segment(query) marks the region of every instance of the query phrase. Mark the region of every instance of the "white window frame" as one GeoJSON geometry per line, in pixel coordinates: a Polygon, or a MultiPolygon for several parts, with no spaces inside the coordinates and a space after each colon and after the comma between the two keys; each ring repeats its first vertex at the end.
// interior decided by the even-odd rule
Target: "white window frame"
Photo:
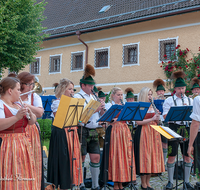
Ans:
{"type": "Polygon", "coordinates": [[[85,51],[86,50],[82,51],[71,52],[71,66],[70,73],[75,72],[84,71],[85,63],[85,51]],[[72,64],[73,59],[72,61],[72,55],[77,53],[83,53],[83,69],[80,69],[72,70],[72,66],[73,62],[72,64]]]}
{"type": "Polygon", "coordinates": [[[39,73],[38,74],[32,73],[31,72],[31,66],[32,62],[30,65],[30,68],[29,69],[31,74],[35,75],[36,76],[40,76],[41,74],[40,75],[41,67],[41,56],[39,57],[35,57],[35,59],[39,59],[39,66],[38,70],[39,68],[39,73]]]}
{"type": "MultiPolygon", "coordinates": [[[[163,41],[172,40],[176,40],[176,45],[175,46],[176,48],[178,44],[178,40],[179,36],[170,38],[169,37],[164,39],[158,39],[158,64],[162,63],[162,60],[160,60],[160,42],[163,41]]],[[[166,61],[169,61],[171,59],[166,59],[166,61]]],[[[175,50],[176,50],[176,49],[175,48],[175,50]]],[[[176,53],[176,52],[175,51],[175,53],[176,53]]]]}
{"type": "Polygon", "coordinates": [[[62,66],[61,68],[62,64],[62,54],[56,54],[54,55],[50,55],[49,64],[49,75],[52,74],[61,74],[61,70],[62,66]],[[55,56],[60,56],[60,72],[50,72],[51,60],[52,57],[57,57],[55,56]]]}
{"type": "Polygon", "coordinates": [[[130,66],[128,67],[133,66],[139,66],[140,65],[139,62],[139,54],[140,54],[139,50],[139,46],[140,42],[136,42],[138,43],[123,44],[122,45],[123,50],[122,59],[122,67],[123,67],[130,66]],[[124,64],[124,60],[123,62],[124,58],[124,47],[128,46],[132,46],[130,45],[137,45],[138,49],[137,47],[137,61],[138,59],[137,64],[124,64]]]}
{"type": "Polygon", "coordinates": [[[110,45],[109,47],[105,47],[97,48],[94,49],[94,68],[97,69],[110,69],[110,45]],[[108,51],[108,66],[104,67],[96,67],[96,51],[100,50],[104,50],[107,49],[108,51]]]}

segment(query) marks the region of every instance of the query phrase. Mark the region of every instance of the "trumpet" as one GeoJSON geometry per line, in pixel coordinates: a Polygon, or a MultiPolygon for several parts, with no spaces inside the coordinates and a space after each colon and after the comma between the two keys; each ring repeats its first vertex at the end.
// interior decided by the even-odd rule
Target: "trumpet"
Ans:
{"type": "Polygon", "coordinates": [[[158,114],[157,109],[153,101],[152,100],[151,98],[150,101],[153,107],[154,111],[154,112],[159,115],[159,125],[165,126],[164,125],[159,114],[158,114]]]}
{"type": "Polygon", "coordinates": [[[36,92],[37,94],[41,94],[42,92],[42,86],[37,82],[35,82],[35,86],[34,86],[33,90],[20,94],[20,96],[21,96],[31,93],[36,92]]]}
{"type": "Polygon", "coordinates": [[[191,98],[193,99],[200,94],[196,93],[194,94],[193,94],[191,98]]]}

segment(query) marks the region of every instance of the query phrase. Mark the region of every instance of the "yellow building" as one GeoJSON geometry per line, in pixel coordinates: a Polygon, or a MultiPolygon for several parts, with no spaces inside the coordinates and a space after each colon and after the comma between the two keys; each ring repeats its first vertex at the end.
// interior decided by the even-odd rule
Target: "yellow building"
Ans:
{"type": "Polygon", "coordinates": [[[108,92],[114,86],[119,86],[124,90],[128,87],[132,87],[137,95],[143,86],[147,86],[151,88],[154,80],[158,78],[166,79],[163,71],[160,66],[165,54],[169,57],[175,51],[175,47],[180,44],[182,49],[188,48],[197,53],[200,42],[200,0],[165,0],[161,1],[149,0],[140,1],[134,0],[128,0],[124,1],[118,0],[114,1],[110,0],[96,1],[81,0],[73,1],[59,1],[49,0],[44,13],[47,18],[42,25],[48,28],[43,32],[51,35],[42,44],[43,49],[37,52],[36,61],[25,69],[36,75],[40,83],[46,92],[45,94],[54,94],[54,89],[51,85],[65,77],[70,79],[74,82],[76,90],[79,90],[79,81],[83,74],[83,70],[87,62],[95,67],[96,73],[95,79],[97,86],[101,86],[103,91],[108,92]],[[79,37],[85,44],[80,41],[79,37]]]}

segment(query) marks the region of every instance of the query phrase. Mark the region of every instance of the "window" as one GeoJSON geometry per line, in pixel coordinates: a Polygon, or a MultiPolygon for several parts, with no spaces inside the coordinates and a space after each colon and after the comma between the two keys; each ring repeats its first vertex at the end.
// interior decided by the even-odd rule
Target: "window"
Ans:
{"type": "Polygon", "coordinates": [[[159,61],[161,61],[170,60],[172,55],[174,55],[174,54],[176,51],[176,41],[178,40],[174,39],[167,39],[165,40],[161,40],[159,43],[159,61]]]}
{"type": "Polygon", "coordinates": [[[35,61],[36,62],[31,63],[30,68],[30,73],[33,74],[39,74],[40,70],[39,71],[40,67],[40,58],[36,58],[35,61]]]}
{"type": "Polygon", "coordinates": [[[83,70],[83,60],[84,60],[83,56],[83,52],[74,52],[76,53],[71,53],[71,69],[72,71],[77,70],[83,70]]]}
{"type": "Polygon", "coordinates": [[[61,60],[61,56],[59,55],[55,55],[57,56],[50,56],[50,63],[49,72],[51,73],[56,72],[60,72],[61,60]]]}
{"type": "Polygon", "coordinates": [[[108,48],[105,48],[101,49],[96,49],[95,52],[95,67],[97,68],[108,67],[109,50],[108,48]]]}
{"type": "Polygon", "coordinates": [[[124,45],[123,48],[123,65],[132,65],[139,64],[138,55],[139,53],[138,48],[138,44],[132,44],[128,45],[124,45]]]}

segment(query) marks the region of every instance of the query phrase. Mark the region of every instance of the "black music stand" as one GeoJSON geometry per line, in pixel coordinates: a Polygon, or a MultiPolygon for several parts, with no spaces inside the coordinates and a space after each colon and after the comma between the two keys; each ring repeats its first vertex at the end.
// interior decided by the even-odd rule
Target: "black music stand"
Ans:
{"type": "MultiPolygon", "coordinates": [[[[133,121],[142,121],[144,118],[151,104],[147,102],[127,102],[124,106],[124,107],[117,120],[118,121],[131,121],[133,125],[133,126],[131,130],[131,136],[132,136],[134,125],[133,121]]],[[[133,151],[134,143],[132,138],[131,142],[132,142],[131,159],[131,182],[126,186],[128,187],[132,189],[132,188],[136,190],[137,189],[133,183],[132,176],[133,178],[133,164],[132,166],[133,160],[133,151]]]]}
{"type": "MultiPolygon", "coordinates": [[[[179,121],[181,121],[183,124],[183,121],[191,121],[191,118],[189,116],[191,115],[192,111],[192,106],[174,106],[176,107],[171,107],[166,117],[165,122],[174,121],[174,122],[179,121]]],[[[186,138],[182,137],[184,138],[179,138],[171,139],[180,142],[178,143],[183,143],[183,182],[179,184],[178,183],[178,150],[177,152],[176,171],[176,186],[172,188],[174,189],[175,188],[177,189],[179,185],[183,184],[183,190],[187,190],[187,188],[185,182],[185,164],[184,160],[185,148],[185,144],[186,138]]]]}
{"type": "MultiPolygon", "coordinates": [[[[108,112],[105,112],[97,122],[101,122],[105,123],[106,122],[112,122],[115,117],[122,109],[124,107],[121,105],[113,105],[106,111],[108,112]]],[[[107,187],[110,190],[109,186],[107,184],[107,180],[108,170],[106,168],[106,151],[108,143],[106,140],[108,139],[106,138],[105,137],[104,146],[104,180],[103,178],[104,185],[100,188],[106,190],[107,187]]],[[[105,127],[105,132],[107,129],[107,127],[105,127]]]]}
{"type": "Polygon", "coordinates": [[[73,161],[77,159],[75,158],[74,157],[74,129],[71,129],[71,127],[77,126],[83,110],[84,105],[79,104],[79,100],[74,104],[70,104],[68,108],[67,114],[66,114],[63,126],[63,128],[69,128],[68,131],[69,132],[73,132],[73,137],[72,154],[72,167],[71,178],[72,176],[71,183],[71,190],[73,190],[73,186],[74,188],[75,184],[73,184],[73,161]],[[74,124],[74,120],[76,119],[77,121],[75,123],[77,124],[74,124]],[[83,109],[78,109],[78,108],[82,108],[83,109]]]}

